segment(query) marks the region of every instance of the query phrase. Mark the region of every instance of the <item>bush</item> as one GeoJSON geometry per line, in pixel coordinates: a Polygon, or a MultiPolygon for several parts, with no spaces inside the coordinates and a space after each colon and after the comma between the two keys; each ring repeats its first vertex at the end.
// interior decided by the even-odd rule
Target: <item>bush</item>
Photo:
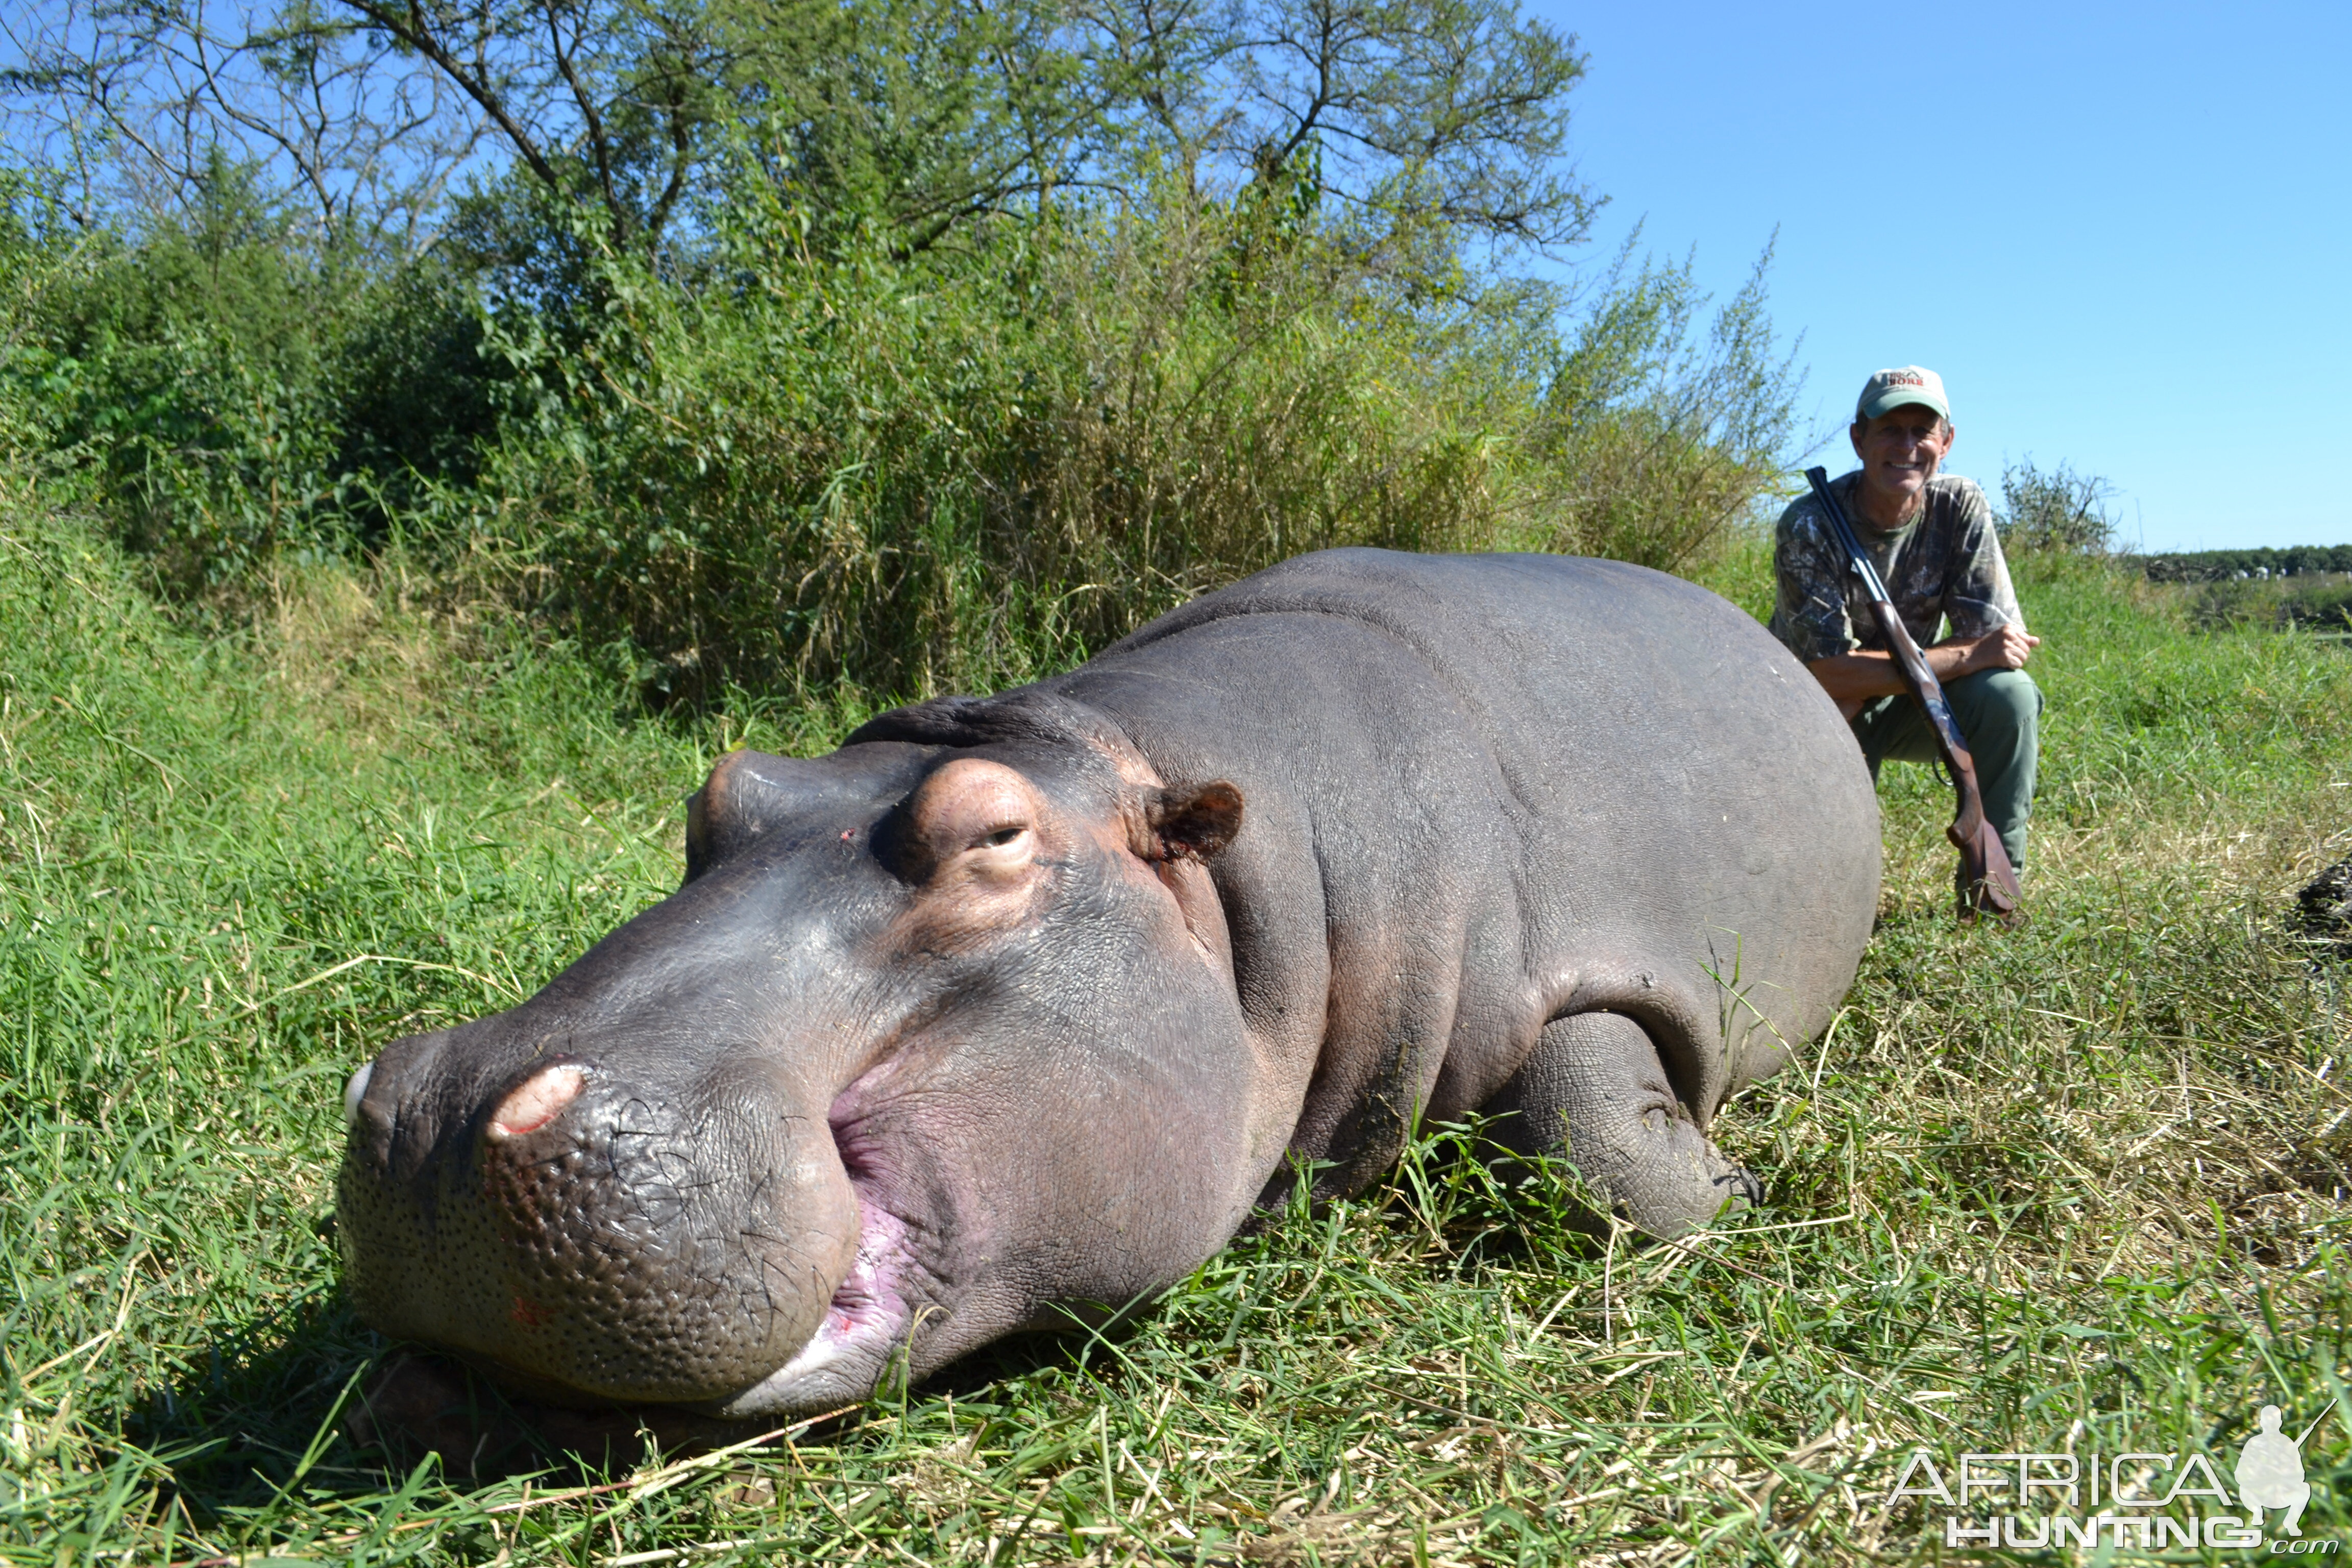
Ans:
{"type": "Polygon", "coordinates": [[[1170,180],[1119,205],[980,226],[968,244],[907,257],[883,217],[811,210],[790,188],[749,175],[695,253],[609,247],[599,223],[511,180],[470,196],[446,247],[400,266],[367,264],[292,227],[229,169],[186,219],[83,245],[30,307],[8,384],[40,416],[51,451],[95,476],[113,533],[182,595],[238,591],[285,556],[394,549],[426,572],[482,576],[629,669],[656,705],[741,687],[787,693],[838,682],[879,698],[993,686],[1062,667],[1191,596],[1299,552],[1335,545],[1577,551],[1688,572],[1705,562],[1779,472],[1794,389],[1763,313],[1761,271],[1705,329],[1690,266],[1618,264],[1579,303],[1535,283],[1473,272],[1451,236],[1323,215],[1313,164],[1216,201],[1170,180]]]}
{"type": "Polygon", "coordinates": [[[1541,510],[1551,521],[1529,547],[1612,558],[1686,574],[1711,563],[1782,478],[1791,434],[1796,382],[1787,358],[1776,358],[1763,290],[1769,250],[1745,286],[1717,315],[1703,342],[1694,340],[1696,316],[1706,301],[1696,290],[1689,266],[1645,266],[1628,279],[1625,257],[1604,281],[1548,386],[1536,449],[1552,490],[1541,510]]]}
{"type": "Polygon", "coordinates": [[[482,449],[497,434],[507,388],[503,365],[484,356],[487,321],[467,269],[434,252],[392,272],[351,304],[326,367],[335,402],[333,469],[342,481],[342,502],[354,539],[371,549],[383,544],[410,514],[430,507],[442,489],[478,483],[482,449]]]}
{"type": "Polygon", "coordinates": [[[384,542],[401,513],[426,500],[418,480],[471,481],[477,447],[495,428],[496,370],[479,357],[481,313],[469,279],[436,256],[387,269],[301,229],[241,170],[215,160],[187,211],[130,232],[100,231],[73,241],[37,234],[15,202],[13,339],[0,378],[54,458],[90,472],[116,541],[148,559],[160,584],[182,596],[243,584],[285,553],[330,554],[384,542]]]}
{"type": "Polygon", "coordinates": [[[2030,459],[2005,469],[2002,479],[2003,507],[1998,521],[2006,549],[2012,552],[2048,552],[2063,554],[2105,555],[2111,551],[2117,524],[2105,507],[2115,491],[2105,479],[2076,474],[2063,463],[2048,472],[2038,469],[2030,459]]]}
{"type": "Polygon", "coordinates": [[[1451,259],[1380,247],[1270,204],[1171,199],[1145,210],[1063,219],[909,266],[876,243],[815,252],[803,215],[786,204],[735,216],[716,265],[690,280],[608,254],[585,295],[606,301],[575,342],[543,312],[508,311],[489,345],[545,396],[498,445],[462,532],[503,538],[540,563],[542,600],[590,644],[629,646],[649,695],[665,701],[735,684],[798,687],[839,680],[899,696],[1025,679],[1077,658],[1192,595],[1300,552],[1349,543],[1427,550],[1542,547],[1610,553],[1672,570],[1702,559],[1774,475],[1791,391],[1751,285],[1699,344],[1689,342],[1700,297],[1685,266],[1612,275],[1563,340],[1557,299],[1475,284],[1451,259]]]}
{"type": "Polygon", "coordinates": [[[153,560],[167,585],[192,590],[239,578],[280,550],[325,543],[340,526],[331,467],[336,413],[322,374],[331,322],[351,284],[302,245],[247,174],[216,160],[183,221],[155,224],[135,236],[101,232],[70,247],[56,245],[39,282],[22,300],[17,349],[6,365],[16,393],[37,405],[52,450],[96,473],[105,510],[120,541],[153,560]]]}

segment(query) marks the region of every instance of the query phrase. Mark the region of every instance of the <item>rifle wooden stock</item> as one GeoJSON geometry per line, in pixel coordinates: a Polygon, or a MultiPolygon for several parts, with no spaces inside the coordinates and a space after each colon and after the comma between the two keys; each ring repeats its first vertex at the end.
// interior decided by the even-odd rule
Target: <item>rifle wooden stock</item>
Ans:
{"type": "Polygon", "coordinates": [[[1970,752],[1939,681],[1899,616],[1883,583],[1827,483],[1825,469],[1816,466],[1805,471],[1811,487],[1853,569],[1870,595],[1874,619],[1910,691],[1924,710],[1957,792],[1957,813],[1946,834],[1960,854],[1959,918],[1972,921],[1981,910],[2004,917],[2015,909],[2022,893],[2000,837],[1985,815],[1979,781],[1970,752]]]}

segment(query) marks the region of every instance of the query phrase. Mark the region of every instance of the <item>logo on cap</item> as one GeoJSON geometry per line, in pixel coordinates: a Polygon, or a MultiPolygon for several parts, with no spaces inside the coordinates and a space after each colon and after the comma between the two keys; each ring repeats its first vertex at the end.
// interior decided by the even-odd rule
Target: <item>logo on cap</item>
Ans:
{"type": "Polygon", "coordinates": [[[1951,413],[1940,376],[1922,366],[1910,365],[1883,369],[1869,377],[1857,401],[1856,418],[1866,421],[1907,405],[1923,405],[1948,421],[1951,413]]]}

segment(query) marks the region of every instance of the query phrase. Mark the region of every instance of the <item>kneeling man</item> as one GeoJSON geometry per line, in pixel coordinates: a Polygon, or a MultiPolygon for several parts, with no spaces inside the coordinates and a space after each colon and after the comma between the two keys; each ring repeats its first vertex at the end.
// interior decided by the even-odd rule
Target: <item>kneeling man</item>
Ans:
{"type": "MultiPolygon", "coordinates": [[[[2017,871],[2023,873],[2037,757],[2041,695],[2023,668],[2040,639],[2027,634],[1983,492],[1972,480],[1937,473],[1956,436],[1942,381],[1932,371],[1911,366],[1880,371],[1864,384],[1849,435],[1862,467],[1830,482],[1907,627],[1945,689],[1977,767],[1985,809],[2017,871]]],[[[1874,776],[1885,760],[1932,762],[1937,755],[1934,736],[1879,633],[1869,603],[1811,494],[1791,502],[1780,517],[1776,536],[1777,599],[1770,629],[1809,668],[1851,723],[1874,776]]]]}

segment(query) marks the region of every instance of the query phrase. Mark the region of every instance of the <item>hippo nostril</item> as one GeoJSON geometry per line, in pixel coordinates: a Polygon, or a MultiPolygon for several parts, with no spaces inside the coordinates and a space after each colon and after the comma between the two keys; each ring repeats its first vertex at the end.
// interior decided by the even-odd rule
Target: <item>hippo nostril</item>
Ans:
{"type": "Polygon", "coordinates": [[[533,1132],[555,1118],[581,1091],[588,1077],[583,1067],[562,1063],[541,1071],[509,1092],[494,1112],[487,1134],[495,1142],[533,1132]]]}
{"type": "Polygon", "coordinates": [[[348,1130],[358,1119],[361,1105],[370,1083],[374,1064],[372,1060],[356,1070],[348,1080],[343,1095],[343,1120],[348,1130]]]}

